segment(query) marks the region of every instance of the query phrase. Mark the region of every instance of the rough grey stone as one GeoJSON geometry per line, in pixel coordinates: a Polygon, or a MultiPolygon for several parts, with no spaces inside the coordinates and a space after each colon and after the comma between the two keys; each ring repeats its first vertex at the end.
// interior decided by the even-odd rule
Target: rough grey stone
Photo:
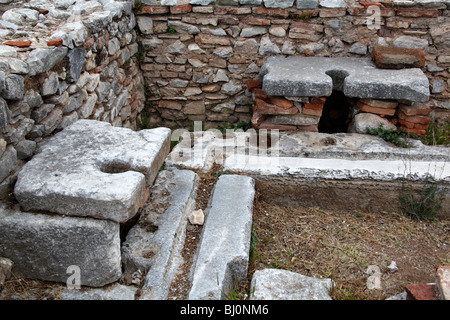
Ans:
{"type": "Polygon", "coordinates": [[[45,79],[43,84],[41,88],[41,95],[45,97],[46,96],[54,95],[57,92],[59,84],[58,76],[56,72],[52,72],[49,77],[45,79]]]}
{"type": "Polygon", "coordinates": [[[17,52],[15,48],[10,46],[4,45],[0,45],[0,57],[17,57],[17,52]]]}
{"type": "Polygon", "coordinates": [[[366,55],[367,53],[367,46],[362,44],[358,42],[356,42],[350,47],[349,52],[361,55],[366,55]]]}
{"type": "Polygon", "coordinates": [[[243,28],[240,34],[240,37],[248,38],[265,34],[268,32],[267,28],[261,27],[246,27],[248,28],[243,28]]]}
{"type": "Polygon", "coordinates": [[[177,54],[184,54],[184,53],[186,50],[186,46],[179,40],[176,41],[167,47],[167,51],[168,53],[177,54]]]}
{"type": "Polygon", "coordinates": [[[308,277],[300,274],[285,270],[279,269],[264,269],[255,271],[252,280],[250,290],[252,293],[250,300],[332,300],[329,294],[332,284],[332,279],[320,279],[312,277],[308,277]]]}
{"type": "Polygon", "coordinates": [[[17,157],[19,159],[25,159],[30,158],[33,154],[36,148],[36,142],[31,140],[22,140],[16,145],[17,157]]]}
{"type": "Polygon", "coordinates": [[[262,4],[262,0],[239,0],[239,3],[243,5],[247,4],[254,5],[258,5],[262,4]]]}
{"type": "Polygon", "coordinates": [[[160,167],[169,151],[169,140],[170,130],[166,128],[159,128],[134,132],[130,129],[113,127],[109,123],[91,120],[79,120],[52,137],[31,160],[24,165],[19,173],[14,193],[21,206],[26,210],[43,210],[70,216],[86,216],[123,222],[134,216],[143,198],[145,187],[152,184],[160,167]]]}
{"type": "Polygon", "coordinates": [[[173,27],[174,29],[177,33],[190,34],[196,34],[200,33],[200,29],[195,26],[185,23],[178,21],[168,21],[168,25],[169,27],[173,27]]]}
{"type": "Polygon", "coordinates": [[[315,9],[318,5],[318,0],[297,0],[297,9],[315,9]]]}
{"type": "Polygon", "coordinates": [[[95,105],[97,101],[97,96],[94,92],[94,94],[90,95],[84,104],[77,110],[78,114],[81,119],[85,119],[89,117],[92,113],[94,109],[95,105]]]}
{"type": "Polygon", "coordinates": [[[25,103],[27,103],[30,107],[30,108],[34,109],[38,107],[42,104],[43,101],[41,95],[37,92],[32,89],[29,89],[25,94],[24,98],[23,98],[25,103]]]}
{"type": "Polygon", "coordinates": [[[444,90],[444,80],[440,79],[434,79],[432,83],[432,93],[442,93],[444,90]]]}
{"type": "Polygon", "coordinates": [[[262,37],[260,42],[259,51],[258,51],[260,55],[275,54],[280,54],[281,52],[279,48],[276,44],[272,43],[269,36],[268,35],[262,37]]]}
{"type": "Polygon", "coordinates": [[[126,286],[116,283],[115,283],[106,287],[97,289],[95,288],[83,288],[83,290],[73,290],[65,289],[57,293],[59,298],[60,297],[64,300],[88,300],[93,301],[104,300],[108,301],[115,300],[135,300],[135,296],[138,288],[131,286],[126,286]]]}
{"type": "Polygon", "coordinates": [[[55,105],[53,104],[44,104],[32,111],[31,116],[31,118],[36,122],[34,123],[39,123],[54,109],[55,105]]]}
{"type": "Polygon", "coordinates": [[[28,74],[29,71],[28,66],[25,62],[19,59],[14,58],[10,57],[11,58],[5,58],[0,61],[2,61],[6,62],[9,66],[10,72],[16,74],[28,74]]]}
{"type": "Polygon", "coordinates": [[[19,100],[23,98],[24,92],[24,79],[21,75],[10,74],[5,77],[5,88],[2,93],[2,97],[7,100],[19,100]]]}
{"type": "Polygon", "coordinates": [[[418,49],[423,50],[428,47],[428,40],[419,38],[418,37],[408,36],[400,36],[393,41],[393,46],[397,47],[401,47],[413,49],[418,49]]]}
{"type": "Polygon", "coordinates": [[[188,3],[192,4],[197,5],[208,5],[214,2],[216,0],[192,0],[188,3]]]}
{"type": "Polygon", "coordinates": [[[58,125],[62,119],[63,110],[59,109],[53,109],[50,113],[45,119],[41,121],[41,123],[44,127],[44,135],[48,135],[52,133],[58,126],[58,125]]]}
{"type": "Polygon", "coordinates": [[[293,6],[295,0],[264,0],[264,6],[270,8],[289,8],[293,6]]]}
{"type": "Polygon", "coordinates": [[[347,5],[344,0],[324,0],[320,1],[320,7],[333,8],[343,8],[347,7],[347,5]]]}
{"type": "Polygon", "coordinates": [[[228,82],[222,86],[221,92],[222,92],[227,95],[234,95],[237,93],[242,90],[242,86],[233,82],[234,81],[230,81],[228,82]]]}
{"type": "Polygon", "coordinates": [[[198,176],[193,171],[172,169],[161,171],[150,192],[150,199],[145,206],[137,224],[131,229],[122,247],[122,259],[124,267],[124,278],[129,282],[137,284],[141,281],[142,286],[140,300],[166,300],[168,295],[171,283],[183,262],[181,251],[184,246],[188,215],[195,209],[195,200],[198,181],[198,176]],[[139,275],[146,276],[140,280],[139,275]]]}
{"type": "Polygon", "coordinates": [[[1,98],[0,99],[0,133],[2,133],[8,125],[11,115],[11,113],[6,102],[6,101],[1,98]]]}
{"type": "Polygon", "coordinates": [[[4,134],[5,139],[8,143],[12,144],[16,144],[24,138],[31,130],[34,124],[34,120],[27,118],[22,118],[17,128],[9,130],[9,128],[8,127],[8,132],[4,134]]]}
{"type": "Polygon", "coordinates": [[[80,77],[81,72],[82,68],[85,63],[86,59],[86,51],[82,49],[76,48],[69,50],[67,55],[69,59],[69,68],[67,76],[67,79],[71,82],[77,82],[80,77]]]}
{"type": "Polygon", "coordinates": [[[276,124],[295,125],[307,126],[311,125],[315,125],[319,123],[320,117],[311,116],[307,115],[300,114],[296,114],[294,115],[284,116],[280,115],[274,116],[271,119],[272,123],[276,124]]]}
{"type": "Polygon", "coordinates": [[[76,112],[72,112],[71,114],[64,116],[63,117],[60,123],[58,124],[57,129],[59,129],[60,130],[65,128],[76,122],[79,118],[78,113],[76,112]]]}
{"type": "Polygon", "coordinates": [[[206,217],[197,255],[193,264],[193,276],[192,284],[188,299],[192,300],[205,299],[224,299],[239,281],[246,278],[248,265],[251,231],[253,202],[255,193],[254,180],[249,177],[237,175],[222,175],[216,184],[208,208],[205,213],[206,217]]]}
{"type": "Polygon", "coordinates": [[[259,75],[263,85],[263,89],[268,95],[277,96],[327,96],[331,95],[333,88],[340,84],[340,89],[346,96],[351,97],[383,99],[401,99],[424,102],[428,101],[430,92],[428,79],[419,68],[412,68],[396,70],[384,69],[377,69],[372,61],[368,58],[335,58],[313,57],[269,57],[262,67],[259,75]]]}
{"type": "Polygon", "coordinates": [[[8,146],[3,154],[0,158],[0,182],[1,182],[6,179],[13,170],[15,167],[17,159],[17,153],[15,149],[11,146],[8,146]]]}
{"type": "Polygon", "coordinates": [[[29,213],[16,210],[10,210],[1,205],[0,210],[0,255],[11,259],[15,264],[14,270],[15,274],[38,279],[66,283],[71,274],[66,272],[69,266],[76,266],[80,268],[80,276],[81,285],[99,287],[118,280],[121,275],[121,266],[119,224],[111,221],[29,213]]]}
{"type": "Polygon", "coordinates": [[[84,21],[88,26],[91,33],[97,33],[105,29],[112,21],[112,16],[110,11],[103,11],[99,12],[94,12],[90,14],[88,18],[84,21]]]}
{"type": "Polygon", "coordinates": [[[137,24],[139,28],[140,31],[144,34],[153,34],[153,21],[150,17],[142,16],[138,16],[137,19],[137,24]]]}
{"type": "Polygon", "coordinates": [[[33,76],[49,70],[51,69],[66,56],[68,48],[64,47],[49,48],[51,49],[43,48],[38,48],[31,51],[27,60],[28,65],[29,69],[29,75],[33,76]]]}
{"type": "Polygon", "coordinates": [[[4,20],[17,25],[23,25],[32,24],[33,22],[37,22],[37,21],[39,17],[39,12],[36,10],[25,8],[15,8],[7,10],[3,13],[2,18],[4,20]]]}
{"type": "Polygon", "coordinates": [[[349,127],[348,132],[353,133],[357,133],[366,134],[368,129],[377,129],[383,123],[384,128],[396,130],[396,126],[389,121],[375,114],[367,113],[358,113],[353,119],[349,127]]]}

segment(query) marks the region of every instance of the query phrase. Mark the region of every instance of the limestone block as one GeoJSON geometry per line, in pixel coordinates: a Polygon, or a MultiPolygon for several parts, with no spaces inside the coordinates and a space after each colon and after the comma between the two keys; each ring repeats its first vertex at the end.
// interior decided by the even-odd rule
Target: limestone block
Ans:
{"type": "Polygon", "coordinates": [[[1,205],[0,210],[0,256],[7,257],[14,262],[14,274],[43,280],[61,282],[65,283],[71,274],[67,273],[68,266],[78,266],[80,271],[80,285],[99,287],[117,280],[121,277],[119,224],[111,221],[70,217],[53,216],[41,214],[29,213],[8,209],[1,205]]]}
{"type": "Polygon", "coordinates": [[[312,277],[308,277],[300,274],[285,270],[277,269],[264,269],[255,271],[252,279],[250,292],[252,292],[250,299],[253,300],[332,300],[329,294],[332,284],[332,279],[320,279],[312,277]]]}
{"type": "Polygon", "coordinates": [[[170,129],[160,128],[135,132],[129,129],[112,127],[109,123],[91,120],[79,120],[54,136],[41,148],[41,152],[28,162],[19,173],[15,189],[15,195],[24,210],[42,210],[70,216],[88,216],[122,222],[135,215],[144,195],[145,188],[152,184],[160,167],[169,151],[169,143],[170,129]]]}
{"type": "Polygon", "coordinates": [[[266,94],[273,96],[330,96],[334,87],[342,91],[348,97],[357,97],[362,98],[404,100],[424,102],[428,101],[430,95],[428,77],[418,68],[413,68],[397,70],[383,69],[377,69],[372,61],[367,58],[335,58],[313,57],[269,57],[262,67],[259,76],[263,84],[263,89],[266,94]]]}
{"type": "Polygon", "coordinates": [[[248,265],[253,202],[255,191],[253,178],[237,175],[222,175],[215,186],[209,208],[205,214],[206,218],[197,256],[193,265],[193,276],[192,285],[188,298],[194,300],[201,299],[223,299],[238,282],[246,278],[248,265]]]}

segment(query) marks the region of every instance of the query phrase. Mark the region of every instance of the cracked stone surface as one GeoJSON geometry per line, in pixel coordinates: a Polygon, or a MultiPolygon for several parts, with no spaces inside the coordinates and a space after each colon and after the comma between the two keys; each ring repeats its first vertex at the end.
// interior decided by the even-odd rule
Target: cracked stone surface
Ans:
{"type": "Polygon", "coordinates": [[[398,70],[384,69],[377,69],[373,62],[367,58],[336,58],[314,57],[270,57],[262,67],[259,76],[263,84],[264,92],[272,96],[330,96],[333,90],[342,91],[346,96],[351,97],[381,99],[393,99],[425,102],[429,100],[429,81],[423,72],[418,68],[411,68],[398,70]]]}
{"type": "Polygon", "coordinates": [[[120,222],[126,221],[135,215],[143,199],[146,187],[151,185],[170,148],[170,128],[160,128],[143,130],[136,132],[126,128],[113,127],[109,123],[90,120],[79,120],[53,137],[42,147],[41,152],[31,159],[20,171],[14,192],[20,204],[25,211],[37,210],[72,216],[86,216],[120,222]]]}

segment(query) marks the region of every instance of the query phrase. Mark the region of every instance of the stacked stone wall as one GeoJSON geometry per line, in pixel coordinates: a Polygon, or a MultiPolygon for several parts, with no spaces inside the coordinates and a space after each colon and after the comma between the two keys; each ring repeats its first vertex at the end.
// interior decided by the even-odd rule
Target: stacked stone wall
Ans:
{"type": "Polygon", "coordinates": [[[46,139],[79,119],[94,119],[108,122],[114,125],[137,129],[137,117],[144,105],[144,81],[135,57],[139,51],[135,28],[136,22],[133,10],[134,1],[126,1],[122,2],[110,0],[89,1],[79,0],[44,0],[16,1],[2,0],[0,6],[3,12],[0,22],[0,199],[4,200],[10,197],[17,173],[25,162],[38,152],[40,143],[44,143],[46,139]]]}
{"type": "MultiPolygon", "coordinates": [[[[261,67],[267,58],[274,55],[293,56],[354,57],[371,57],[373,49],[378,46],[398,47],[420,50],[419,61],[415,61],[427,75],[430,85],[430,100],[434,106],[432,117],[442,122],[449,122],[449,104],[450,30],[449,3],[441,1],[375,1],[303,0],[270,1],[254,0],[194,0],[164,1],[142,0],[137,8],[136,17],[141,40],[146,52],[141,68],[146,82],[147,101],[146,114],[151,124],[175,127],[191,127],[193,121],[204,121],[207,127],[216,127],[225,122],[248,122],[252,115],[252,100],[246,81],[257,79],[261,67]]],[[[408,66],[410,57],[407,53],[398,63],[408,66]]]]}

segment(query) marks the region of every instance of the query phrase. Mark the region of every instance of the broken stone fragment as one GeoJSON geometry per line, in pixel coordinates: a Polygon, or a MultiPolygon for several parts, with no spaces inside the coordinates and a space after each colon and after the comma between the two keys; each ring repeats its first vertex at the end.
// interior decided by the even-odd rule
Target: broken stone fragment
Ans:
{"type": "Polygon", "coordinates": [[[193,211],[188,218],[190,223],[193,225],[203,225],[204,221],[204,214],[202,209],[200,209],[193,211]]]}

